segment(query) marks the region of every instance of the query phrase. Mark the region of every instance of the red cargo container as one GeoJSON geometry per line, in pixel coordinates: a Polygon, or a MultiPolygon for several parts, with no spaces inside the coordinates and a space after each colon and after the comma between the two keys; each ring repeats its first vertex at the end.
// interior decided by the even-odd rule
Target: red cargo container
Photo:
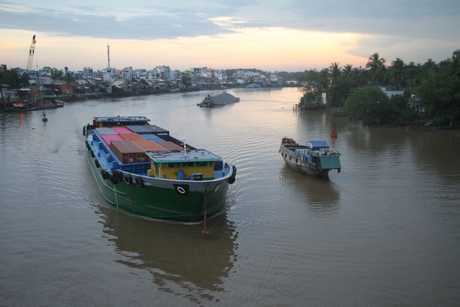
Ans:
{"type": "Polygon", "coordinates": [[[158,143],[148,140],[142,138],[141,140],[133,140],[132,142],[139,146],[141,148],[145,151],[164,151],[166,150],[163,146],[158,143]]]}
{"type": "Polygon", "coordinates": [[[144,138],[138,134],[136,133],[119,133],[120,136],[125,140],[143,140],[144,138]]]}
{"type": "Polygon", "coordinates": [[[183,149],[184,148],[170,141],[160,142],[161,146],[162,146],[168,150],[173,151],[182,151],[183,149]]]}
{"type": "Polygon", "coordinates": [[[104,142],[108,145],[110,145],[112,141],[119,141],[124,139],[120,136],[116,134],[104,134],[101,136],[104,142]]]}
{"type": "Polygon", "coordinates": [[[130,130],[125,127],[112,127],[111,129],[116,132],[119,133],[133,133],[130,130]]]}
{"type": "Polygon", "coordinates": [[[123,164],[134,163],[144,162],[149,161],[143,149],[131,141],[125,140],[119,141],[111,141],[110,148],[118,158],[123,164]]]}

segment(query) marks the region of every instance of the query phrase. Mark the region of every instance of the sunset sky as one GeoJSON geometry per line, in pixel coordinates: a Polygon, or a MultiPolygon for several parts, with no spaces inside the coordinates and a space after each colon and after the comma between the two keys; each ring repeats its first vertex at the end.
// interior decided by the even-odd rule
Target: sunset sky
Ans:
{"type": "Polygon", "coordinates": [[[351,63],[354,67],[365,66],[370,55],[377,52],[389,64],[398,57],[407,62],[423,63],[428,59],[438,62],[452,56],[452,52],[460,48],[460,0],[282,0],[231,0],[172,0],[168,1],[146,0],[91,0],[63,1],[0,0],[0,64],[5,64],[10,68],[18,67],[26,68],[32,35],[36,35],[36,42],[33,69],[48,66],[59,69],[82,70],[84,66],[98,70],[108,67],[107,45],[110,45],[110,66],[119,70],[126,67],[151,69],[161,65],[169,66],[173,69],[184,70],[196,67],[205,67],[217,69],[240,68],[254,68],[270,71],[300,71],[325,68],[337,61],[341,67],[351,63]]]}

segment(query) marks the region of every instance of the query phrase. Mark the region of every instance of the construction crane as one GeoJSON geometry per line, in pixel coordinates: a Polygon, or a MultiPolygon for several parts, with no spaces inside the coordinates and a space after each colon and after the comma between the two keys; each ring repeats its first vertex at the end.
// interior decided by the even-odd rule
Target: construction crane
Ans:
{"type": "Polygon", "coordinates": [[[30,71],[32,69],[34,53],[36,41],[36,37],[37,36],[33,35],[32,41],[30,45],[29,55],[28,57],[28,61],[26,69],[26,71],[30,71]]]}

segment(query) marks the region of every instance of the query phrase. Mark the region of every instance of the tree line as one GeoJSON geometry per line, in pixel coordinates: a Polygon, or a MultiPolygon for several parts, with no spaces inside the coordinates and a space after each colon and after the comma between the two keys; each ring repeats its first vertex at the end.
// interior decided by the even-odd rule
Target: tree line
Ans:
{"type": "MultiPolygon", "coordinates": [[[[29,74],[25,72],[21,74],[18,74],[17,69],[13,68],[8,69],[6,65],[2,64],[0,67],[0,83],[5,84],[9,88],[14,89],[18,89],[23,86],[29,86],[29,74]]],[[[67,83],[75,81],[75,80],[69,72],[67,67],[65,67],[64,72],[55,68],[51,69],[51,79],[56,80],[63,80],[67,82],[67,83]]]]}
{"type": "Polygon", "coordinates": [[[460,111],[460,50],[455,50],[451,57],[437,63],[430,59],[421,65],[413,62],[406,63],[398,57],[387,66],[386,60],[375,53],[369,57],[365,67],[354,67],[348,64],[342,68],[338,62],[331,63],[330,67],[319,70],[309,70],[298,79],[300,89],[304,93],[299,104],[300,109],[342,108],[351,121],[360,121],[368,125],[413,125],[424,124],[428,121],[435,126],[448,126],[452,128],[459,125],[460,111]],[[407,101],[412,98],[423,107],[423,113],[408,109],[407,101]],[[390,98],[382,91],[381,86],[391,91],[402,91],[403,95],[395,95],[390,98]],[[320,98],[323,92],[327,93],[328,100],[325,106],[320,98]]]}

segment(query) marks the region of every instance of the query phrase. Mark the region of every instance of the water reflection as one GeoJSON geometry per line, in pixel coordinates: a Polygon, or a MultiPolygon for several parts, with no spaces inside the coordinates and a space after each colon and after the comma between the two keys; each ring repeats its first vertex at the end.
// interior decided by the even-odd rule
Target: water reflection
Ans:
{"type": "Polygon", "coordinates": [[[409,139],[415,162],[417,162],[419,169],[428,172],[436,172],[443,180],[444,184],[452,184],[454,180],[457,185],[460,180],[459,169],[460,171],[460,164],[458,158],[458,154],[460,151],[460,140],[458,136],[443,133],[410,131],[411,132],[406,132],[412,136],[409,139]]]}
{"type": "Polygon", "coordinates": [[[295,193],[291,196],[298,199],[296,203],[306,203],[309,210],[313,213],[321,215],[329,214],[339,209],[340,196],[340,192],[332,181],[304,175],[293,170],[284,164],[279,171],[281,181],[291,192],[290,194],[295,193]]]}
{"type": "Polygon", "coordinates": [[[116,261],[133,268],[149,271],[152,275],[152,280],[160,290],[186,297],[195,303],[203,303],[203,301],[213,301],[216,292],[224,291],[222,284],[227,277],[236,260],[235,250],[237,233],[234,226],[227,220],[226,215],[217,216],[208,222],[207,228],[211,233],[206,237],[201,237],[202,224],[192,225],[153,221],[125,214],[108,206],[99,206],[105,233],[109,241],[114,242],[118,253],[122,257],[116,261]]]}

